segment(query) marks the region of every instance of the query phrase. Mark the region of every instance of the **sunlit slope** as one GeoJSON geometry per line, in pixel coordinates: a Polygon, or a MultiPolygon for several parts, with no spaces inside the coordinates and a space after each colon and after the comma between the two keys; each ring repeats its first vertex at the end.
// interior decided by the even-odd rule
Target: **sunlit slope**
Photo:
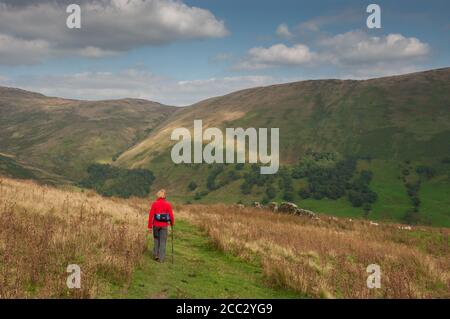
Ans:
{"type": "Polygon", "coordinates": [[[123,154],[118,160],[119,164],[132,167],[148,167],[154,158],[162,154],[167,158],[170,147],[175,143],[169,139],[172,130],[177,127],[186,127],[192,129],[194,119],[202,119],[205,127],[280,127],[281,163],[294,163],[307,150],[339,152],[346,155],[371,157],[385,159],[409,159],[441,157],[450,154],[448,143],[450,136],[450,68],[417,73],[362,81],[323,80],[299,82],[245,90],[204,101],[175,113],[145,140],[123,154]]]}
{"type": "Polygon", "coordinates": [[[14,155],[19,160],[23,160],[35,166],[77,181],[83,175],[87,165],[96,162],[110,162],[122,152],[143,138],[172,112],[175,108],[144,100],[129,99],[105,101],[81,101],[47,97],[39,94],[11,88],[0,88],[0,151],[14,155]]]}

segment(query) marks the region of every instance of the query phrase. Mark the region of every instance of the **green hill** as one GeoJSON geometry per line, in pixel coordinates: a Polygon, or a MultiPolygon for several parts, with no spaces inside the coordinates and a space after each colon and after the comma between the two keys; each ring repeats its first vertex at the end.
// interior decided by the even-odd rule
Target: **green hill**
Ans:
{"type": "Polygon", "coordinates": [[[32,166],[26,163],[17,161],[14,156],[8,154],[0,153],[0,175],[18,179],[34,179],[43,182],[47,184],[66,184],[71,183],[71,181],[61,176],[54,174],[48,172],[38,168],[32,166]]]}
{"type": "Polygon", "coordinates": [[[450,136],[449,110],[450,106],[450,68],[419,73],[361,81],[323,80],[307,81],[250,89],[203,101],[173,114],[159,130],[154,131],[147,139],[126,152],[120,158],[118,162],[131,165],[139,165],[147,163],[156,158],[160,151],[171,146],[170,135],[173,127],[183,127],[192,128],[194,119],[202,119],[205,127],[280,127],[280,161],[287,164],[296,163],[302,154],[309,149],[324,152],[337,152],[348,155],[370,156],[385,159],[398,159],[433,158],[450,155],[450,148],[443,146],[450,136]]]}
{"type": "Polygon", "coordinates": [[[0,88],[0,151],[14,155],[18,160],[25,161],[31,165],[68,178],[72,180],[78,180],[85,174],[85,170],[88,165],[97,162],[110,162],[122,152],[143,138],[163,120],[177,108],[171,107],[148,101],[132,99],[105,101],[81,101],[47,97],[40,94],[9,88],[0,88]]]}
{"type": "Polygon", "coordinates": [[[292,201],[304,208],[334,215],[388,219],[413,223],[450,226],[450,146],[450,68],[446,68],[411,74],[359,81],[351,80],[322,80],[306,81],[249,89],[206,100],[184,108],[175,108],[148,101],[129,99],[97,102],[66,100],[10,88],[0,88],[0,151],[14,155],[15,159],[59,176],[78,182],[87,177],[86,168],[95,163],[107,163],[126,169],[142,168],[150,170],[156,176],[151,188],[166,187],[180,202],[242,202],[248,204],[254,201],[292,201]],[[282,166],[277,176],[260,176],[251,165],[203,165],[195,164],[175,165],[170,159],[170,151],[175,142],[170,140],[172,130],[179,127],[193,128],[193,121],[201,118],[205,127],[256,127],[278,127],[280,131],[280,158],[282,166]]]}
{"type": "MultiPolygon", "coordinates": [[[[445,194],[450,192],[449,170],[450,141],[450,68],[397,76],[360,81],[327,80],[307,81],[250,89],[203,101],[174,113],[146,139],[122,154],[116,163],[121,166],[136,168],[148,168],[156,173],[156,187],[165,187],[176,193],[180,200],[195,202],[243,202],[248,204],[255,200],[290,200],[306,208],[326,213],[357,217],[365,215],[374,219],[388,219],[450,226],[450,206],[445,194]],[[331,153],[337,159],[356,158],[356,167],[351,179],[355,180],[360,171],[368,170],[373,174],[368,188],[377,193],[377,200],[369,205],[359,205],[354,207],[345,194],[337,199],[318,196],[306,199],[299,195],[300,190],[308,187],[308,178],[277,177],[266,180],[247,179],[251,190],[241,188],[251,170],[248,166],[239,171],[234,164],[216,168],[211,165],[174,165],[170,158],[170,149],[175,143],[169,139],[173,129],[179,127],[193,128],[194,119],[202,119],[204,127],[257,127],[280,127],[280,159],[286,170],[285,175],[292,175],[292,171],[307,154],[321,157],[331,153]],[[433,177],[419,176],[416,169],[423,166],[433,170],[433,177]],[[420,188],[408,193],[408,187],[420,188]]],[[[359,195],[363,193],[365,186],[359,188],[359,195]]],[[[321,187],[328,187],[326,179],[321,187]]]]}

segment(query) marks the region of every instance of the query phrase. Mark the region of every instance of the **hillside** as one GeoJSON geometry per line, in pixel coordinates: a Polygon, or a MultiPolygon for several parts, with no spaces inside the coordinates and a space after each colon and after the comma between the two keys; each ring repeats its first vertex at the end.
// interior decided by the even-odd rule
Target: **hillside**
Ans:
{"type": "Polygon", "coordinates": [[[442,146],[450,137],[450,68],[418,73],[363,81],[322,80],[297,82],[245,90],[200,102],[172,115],[159,130],[155,131],[145,140],[121,155],[119,163],[139,166],[148,164],[162,151],[166,151],[173,143],[170,139],[170,134],[174,127],[183,127],[192,128],[194,119],[202,119],[205,127],[280,127],[280,162],[293,165],[309,149],[322,152],[337,152],[347,155],[369,156],[382,159],[398,159],[431,158],[450,155],[450,149],[442,146]]]}
{"type": "Polygon", "coordinates": [[[450,203],[445,194],[450,191],[449,141],[450,137],[450,68],[404,75],[360,81],[327,80],[307,81],[250,89],[203,101],[174,113],[156,130],[147,138],[122,154],[116,163],[121,166],[135,168],[140,167],[152,169],[157,174],[156,186],[167,187],[179,196],[180,200],[211,202],[250,203],[255,200],[289,200],[309,209],[330,214],[359,217],[368,215],[372,218],[450,226],[450,203]],[[318,158],[332,157],[336,159],[355,158],[357,162],[356,172],[371,171],[370,188],[377,193],[378,199],[363,210],[362,205],[352,206],[344,196],[305,198],[298,193],[308,185],[307,177],[291,180],[279,177],[265,181],[250,180],[251,192],[241,190],[249,167],[239,172],[233,164],[215,169],[210,165],[174,165],[170,158],[170,148],[175,143],[169,140],[173,128],[184,127],[192,130],[194,119],[202,119],[204,127],[257,127],[280,127],[280,160],[287,170],[286,175],[291,175],[294,166],[309,153],[318,158]],[[420,166],[435,172],[425,179],[416,172],[420,166]],[[278,184],[291,184],[288,191],[278,184]]]}
{"type": "Polygon", "coordinates": [[[262,265],[264,274],[269,283],[315,298],[448,298],[450,294],[449,234],[448,229],[439,229],[427,227],[407,227],[395,224],[332,217],[320,215],[312,218],[260,209],[244,208],[220,205],[187,205],[182,212],[183,218],[197,225],[207,233],[216,247],[249,262],[257,261],[262,265]],[[372,264],[379,265],[381,270],[380,289],[367,289],[367,267],[372,264]]]}
{"type": "Polygon", "coordinates": [[[0,298],[188,298],[295,298],[301,295],[288,289],[270,287],[265,281],[259,264],[248,263],[214,248],[205,234],[179,216],[177,207],[177,222],[174,263],[159,264],[150,259],[151,237],[147,235],[148,201],[134,198],[129,200],[104,198],[91,192],[77,192],[39,185],[34,182],[0,178],[0,253],[2,260],[0,271],[0,298]],[[67,275],[66,269],[69,264],[77,264],[82,272],[80,289],[68,289],[66,285],[67,275]],[[28,239],[33,233],[33,240],[28,239]]]}
{"type": "Polygon", "coordinates": [[[14,178],[25,179],[34,179],[43,182],[47,184],[66,184],[71,183],[70,181],[61,176],[54,174],[48,172],[19,161],[13,156],[8,154],[0,153],[0,175],[14,178]]]}
{"type": "Polygon", "coordinates": [[[0,298],[298,298],[302,297],[343,298],[448,298],[450,283],[449,270],[449,229],[424,227],[405,227],[397,224],[379,223],[323,216],[313,218],[271,212],[266,210],[223,205],[174,205],[175,217],[174,264],[171,263],[170,238],[168,244],[168,261],[163,264],[157,263],[150,257],[151,237],[147,235],[148,200],[136,198],[129,199],[105,198],[91,192],[82,192],[39,185],[34,182],[0,178],[0,255],[4,257],[0,269],[0,298]],[[366,289],[367,266],[374,263],[382,266],[381,289],[366,289]],[[66,285],[68,275],[66,271],[68,264],[77,264],[82,271],[81,289],[68,289],[66,285]]]}
{"type": "Polygon", "coordinates": [[[0,152],[4,153],[0,173],[14,177],[21,177],[20,169],[45,172],[49,177],[26,173],[24,177],[59,183],[89,181],[81,185],[95,186],[100,193],[118,195],[139,172],[110,170],[111,177],[121,173],[122,178],[107,178],[100,166],[90,175],[85,171],[93,163],[110,163],[121,169],[148,169],[155,178],[150,188],[165,187],[180,203],[243,203],[249,205],[253,202],[290,201],[313,211],[335,215],[397,221],[450,227],[450,147],[450,68],[361,81],[349,80],[322,80],[306,81],[249,89],[206,100],[184,108],[177,108],[143,100],[129,99],[106,101],[81,101],[47,97],[40,94],[9,88],[0,88],[0,152]],[[280,127],[280,158],[282,166],[275,176],[259,176],[251,165],[204,165],[196,164],[174,165],[170,157],[170,149],[176,143],[169,139],[173,129],[183,127],[192,130],[195,119],[202,119],[204,127],[256,127],[280,127]]]}
{"type": "Polygon", "coordinates": [[[97,162],[110,162],[122,152],[143,138],[170,114],[177,109],[157,103],[143,100],[129,99],[105,101],[81,101],[47,97],[43,95],[12,88],[0,88],[0,151],[13,155],[20,161],[72,180],[78,180],[85,174],[85,170],[88,165],[97,162]]]}

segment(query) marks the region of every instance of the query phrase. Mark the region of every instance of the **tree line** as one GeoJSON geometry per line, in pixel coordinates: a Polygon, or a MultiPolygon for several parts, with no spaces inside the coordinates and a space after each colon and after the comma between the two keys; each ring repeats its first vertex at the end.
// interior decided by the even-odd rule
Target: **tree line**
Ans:
{"type": "Polygon", "coordinates": [[[106,164],[92,164],[87,169],[87,177],[80,182],[80,186],[96,190],[100,194],[106,196],[115,196],[125,198],[133,196],[143,197],[148,195],[151,186],[155,178],[152,171],[145,169],[126,169],[113,166],[106,164]]]}

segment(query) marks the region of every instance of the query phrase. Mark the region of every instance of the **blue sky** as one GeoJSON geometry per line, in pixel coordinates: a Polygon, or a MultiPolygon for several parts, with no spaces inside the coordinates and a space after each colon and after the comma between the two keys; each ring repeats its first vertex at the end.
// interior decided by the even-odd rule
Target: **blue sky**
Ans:
{"type": "Polygon", "coordinates": [[[81,30],[70,30],[65,26],[67,0],[55,1],[0,0],[0,85],[18,87],[41,92],[48,95],[84,99],[107,99],[127,97],[145,98],[172,105],[187,105],[206,98],[249,87],[309,79],[328,78],[351,78],[360,79],[406,73],[449,66],[450,48],[450,1],[328,1],[204,0],[90,0],[68,1],[80,4],[82,26],[81,30]],[[382,29],[368,29],[366,8],[371,2],[381,6],[382,29]]]}

